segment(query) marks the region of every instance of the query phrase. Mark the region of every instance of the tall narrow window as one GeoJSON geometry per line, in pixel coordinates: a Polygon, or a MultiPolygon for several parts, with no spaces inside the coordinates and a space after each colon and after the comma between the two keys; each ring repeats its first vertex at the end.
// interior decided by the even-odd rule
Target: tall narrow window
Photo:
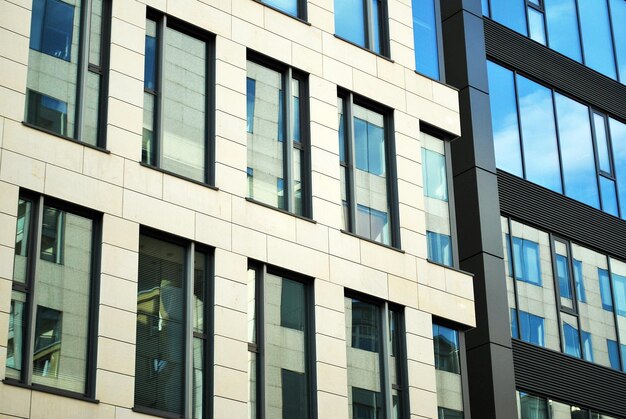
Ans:
{"type": "Polygon", "coordinates": [[[338,97],[338,115],[341,176],[341,189],[343,208],[343,227],[348,231],[383,244],[399,247],[396,220],[395,191],[395,167],[390,156],[394,156],[393,143],[390,139],[389,119],[385,113],[365,106],[356,101],[352,94],[346,94],[338,97]]]}
{"type": "Polygon", "coordinates": [[[313,346],[311,309],[312,311],[312,297],[308,282],[291,275],[281,275],[263,265],[251,263],[248,273],[248,299],[249,395],[249,418],[300,418],[305,419],[314,417],[315,397],[313,386],[314,359],[311,353],[313,346]]]}
{"type": "Polygon", "coordinates": [[[96,286],[96,278],[93,271],[96,222],[90,215],[67,208],[63,204],[40,197],[25,196],[19,199],[13,285],[11,297],[6,366],[6,376],[8,380],[16,380],[24,384],[45,386],[94,397],[94,376],[90,366],[95,361],[93,352],[89,347],[94,338],[95,324],[92,293],[96,286]],[[45,231],[50,225],[52,219],[54,223],[50,232],[45,231]]]}
{"type": "Polygon", "coordinates": [[[297,215],[309,217],[311,214],[309,194],[308,159],[308,125],[305,117],[308,103],[307,96],[306,75],[268,60],[247,61],[247,141],[249,190],[248,197],[262,203],[288,211],[297,215]]]}
{"type": "Polygon", "coordinates": [[[425,133],[421,133],[422,149],[422,160],[423,188],[425,199],[426,227],[428,259],[432,261],[449,266],[453,265],[452,236],[451,231],[449,198],[445,149],[446,145],[444,141],[425,133]]]}
{"type": "Polygon", "coordinates": [[[432,0],[412,0],[413,33],[415,58],[415,67],[418,72],[426,75],[434,79],[440,79],[439,40],[439,16],[438,9],[439,2],[432,0]]]}
{"type": "Polygon", "coordinates": [[[352,297],[345,297],[347,359],[348,365],[348,388],[349,416],[354,419],[367,418],[407,418],[408,407],[405,378],[403,373],[406,369],[406,359],[404,354],[403,324],[401,311],[389,308],[387,304],[379,304],[352,297]]]}
{"type": "Polygon", "coordinates": [[[212,303],[209,297],[209,254],[204,251],[196,250],[194,244],[162,240],[148,231],[140,235],[137,307],[137,336],[135,382],[135,409],[147,413],[161,413],[201,418],[206,407],[210,382],[207,353],[209,349],[209,326],[208,309],[212,303]]]}
{"type": "Polygon", "coordinates": [[[463,394],[461,372],[461,357],[460,336],[458,331],[441,325],[433,324],[433,337],[436,375],[438,415],[439,419],[463,419],[463,394]]]}
{"type": "Polygon", "coordinates": [[[387,56],[389,55],[387,28],[387,0],[335,0],[334,5],[335,27],[335,33],[340,37],[379,54],[387,56]]]}
{"type": "Polygon", "coordinates": [[[142,157],[142,163],[200,182],[209,183],[213,182],[210,164],[213,146],[210,122],[213,94],[209,86],[213,71],[213,62],[210,36],[198,29],[187,27],[174,18],[149,11],[146,24],[144,90],[144,103],[142,157]]]}
{"type": "Polygon", "coordinates": [[[25,121],[29,124],[62,136],[69,137],[94,146],[104,147],[106,104],[107,99],[106,82],[108,71],[108,30],[110,23],[110,2],[106,0],[33,0],[28,70],[25,121]]]}

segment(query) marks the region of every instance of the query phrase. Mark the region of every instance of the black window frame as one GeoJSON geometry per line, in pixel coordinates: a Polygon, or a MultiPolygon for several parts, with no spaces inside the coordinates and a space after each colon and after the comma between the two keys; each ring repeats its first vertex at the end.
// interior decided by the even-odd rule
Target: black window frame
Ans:
{"type": "Polygon", "coordinates": [[[305,292],[305,304],[304,311],[306,318],[304,322],[305,331],[304,335],[305,341],[305,372],[308,377],[306,381],[305,393],[308,397],[308,403],[307,410],[309,419],[317,418],[317,396],[315,324],[315,308],[313,279],[291,271],[250,259],[248,263],[248,271],[254,271],[255,299],[254,326],[255,343],[248,338],[248,352],[256,354],[256,370],[254,371],[256,379],[255,419],[266,419],[265,406],[265,319],[264,307],[265,303],[264,295],[265,275],[270,274],[303,284],[305,292]]]}
{"type": "Polygon", "coordinates": [[[368,241],[401,251],[400,227],[399,222],[399,201],[398,197],[396,156],[393,115],[393,110],[350,91],[338,87],[336,96],[342,100],[343,108],[344,130],[346,153],[346,161],[340,161],[340,169],[347,169],[350,175],[346,180],[346,198],[348,209],[348,217],[341,231],[368,241]],[[383,115],[384,121],[385,154],[387,199],[389,207],[388,220],[389,218],[390,244],[388,245],[365,236],[357,235],[356,230],[357,207],[355,185],[355,175],[356,165],[353,106],[354,104],[383,115]]]}
{"type": "MultiPolygon", "coordinates": [[[[282,162],[284,192],[282,198],[286,204],[285,209],[257,200],[253,197],[253,188],[246,195],[246,200],[302,218],[312,220],[311,150],[310,131],[309,74],[255,51],[247,49],[246,61],[264,67],[281,74],[282,80],[281,98],[285,111],[282,117],[286,120],[282,124],[282,138],[277,141],[282,143],[283,163],[282,162]],[[295,195],[293,177],[292,149],[297,149],[302,152],[300,181],[301,185],[301,195],[302,215],[295,213],[295,195]],[[295,142],[290,134],[294,115],[291,110],[291,83],[293,79],[299,81],[299,99],[300,142],[295,142]]],[[[253,167],[247,166],[248,179],[253,178],[253,167]]],[[[251,125],[247,130],[247,134],[254,134],[254,118],[251,125]]],[[[255,107],[253,103],[253,112],[255,107]]]]}
{"type": "MultiPolygon", "coordinates": [[[[212,247],[183,238],[145,226],[140,226],[139,237],[144,236],[183,247],[185,252],[184,279],[185,304],[184,313],[185,338],[184,363],[184,387],[183,391],[184,415],[178,415],[162,410],[136,404],[136,395],[133,401],[132,411],[167,418],[176,419],[193,416],[193,377],[194,373],[193,358],[193,342],[196,337],[203,340],[203,382],[202,418],[213,418],[214,375],[214,352],[213,348],[214,340],[214,314],[213,310],[215,290],[214,251],[212,247]],[[205,303],[203,312],[205,333],[194,332],[191,316],[193,308],[191,304],[194,293],[195,276],[194,265],[195,256],[197,252],[205,254],[205,262],[206,282],[204,288],[205,303]]],[[[134,386],[138,380],[135,376],[134,386]]]]}
{"type": "Polygon", "coordinates": [[[215,132],[216,120],[216,104],[215,99],[216,89],[215,72],[216,74],[215,35],[205,30],[161,11],[148,7],[146,13],[146,21],[150,20],[156,23],[157,34],[156,39],[154,89],[146,88],[144,79],[144,94],[148,94],[154,97],[154,105],[152,126],[153,130],[152,140],[154,144],[154,163],[150,163],[144,154],[144,150],[142,145],[142,156],[140,162],[142,166],[148,167],[188,181],[215,188],[216,136],[215,132]],[[195,180],[179,173],[162,168],[161,157],[163,134],[163,84],[164,52],[165,48],[164,41],[164,35],[166,27],[205,43],[205,70],[206,74],[205,93],[204,167],[204,176],[202,181],[195,180]]]}
{"type": "MultiPolygon", "coordinates": [[[[100,42],[100,65],[89,62],[89,50],[92,6],[92,0],[81,0],[79,40],[79,56],[77,65],[76,92],[76,104],[74,114],[74,133],[60,133],[39,125],[31,118],[31,112],[36,114],[39,110],[27,99],[23,125],[72,141],[91,148],[106,152],[107,138],[108,108],[110,61],[111,29],[112,21],[112,0],[102,0],[102,8],[100,42]],[[98,100],[98,121],[96,145],[82,141],[83,114],[85,113],[85,99],[86,81],[88,72],[100,76],[100,88],[98,100]]],[[[26,92],[27,98],[36,95],[47,95],[27,87],[26,92]]],[[[52,98],[60,102],[64,102],[56,98],[52,98]]],[[[34,49],[43,54],[47,53],[34,49]]]]}
{"type": "Polygon", "coordinates": [[[11,291],[23,293],[26,299],[25,307],[27,312],[24,326],[25,334],[28,338],[24,344],[21,369],[22,375],[20,379],[16,379],[8,377],[4,378],[3,383],[19,386],[54,394],[92,402],[99,402],[95,399],[96,389],[97,343],[98,335],[100,288],[101,279],[100,274],[102,235],[102,214],[80,206],[23,189],[19,192],[19,200],[31,201],[32,209],[30,215],[27,248],[23,249],[30,255],[27,262],[25,283],[16,282],[13,278],[11,291]],[[34,302],[36,298],[36,271],[40,255],[40,247],[44,206],[48,206],[92,220],[90,274],[87,328],[87,337],[85,379],[85,391],[80,393],[39,384],[32,383],[32,374],[33,348],[30,343],[35,343],[34,334],[36,327],[36,317],[35,312],[38,307],[34,302]]]}
{"type": "MultiPolygon", "coordinates": [[[[353,41],[337,34],[335,29],[335,37],[387,59],[391,58],[390,46],[388,4],[387,0],[362,0],[364,15],[363,26],[365,41],[365,46],[359,45],[353,41]],[[374,36],[372,32],[374,25],[378,26],[379,32],[380,48],[380,52],[376,52],[373,46],[374,40],[374,36]],[[370,1],[374,1],[378,3],[378,22],[373,22],[372,11],[370,1]]],[[[333,0],[336,2],[341,0],[333,0]]]]}

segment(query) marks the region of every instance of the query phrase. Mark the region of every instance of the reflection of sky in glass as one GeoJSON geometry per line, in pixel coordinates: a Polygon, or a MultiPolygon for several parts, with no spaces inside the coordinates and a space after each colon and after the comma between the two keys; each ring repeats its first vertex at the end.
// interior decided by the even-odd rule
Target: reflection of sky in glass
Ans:
{"type": "Polygon", "coordinates": [[[609,23],[608,11],[606,1],[590,0],[579,0],[580,21],[585,57],[585,64],[591,68],[614,79],[616,78],[616,73],[613,52],[613,46],[609,23]]]}
{"type": "Polygon", "coordinates": [[[498,22],[524,35],[527,35],[525,5],[525,1],[515,0],[491,0],[491,17],[498,22]]]}
{"type": "Polygon", "coordinates": [[[579,62],[582,61],[581,51],[575,0],[544,0],[547,28],[550,47],[555,50],[579,62]]]}
{"type": "Polygon", "coordinates": [[[618,216],[618,208],[616,194],[616,190],[614,181],[603,176],[600,176],[600,182],[602,198],[603,210],[611,215],[618,216]]]}
{"type": "Polygon", "coordinates": [[[415,51],[416,70],[421,73],[435,79],[439,79],[437,40],[435,20],[435,6],[433,0],[412,0],[413,22],[413,28],[415,51]]]}
{"type": "Polygon", "coordinates": [[[557,93],[555,96],[563,169],[565,192],[567,196],[585,203],[599,209],[599,203],[594,156],[588,107],[557,93]]]}
{"type": "Polygon", "coordinates": [[[364,8],[363,0],[335,0],[334,4],[335,18],[335,32],[336,34],[361,46],[365,47],[364,8]]]}
{"type": "Polygon", "coordinates": [[[611,118],[609,120],[609,127],[611,135],[614,161],[616,173],[622,218],[626,218],[626,125],[611,118]]]}
{"type": "Polygon", "coordinates": [[[524,155],[529,157],[525,158],[526,179],[562,194],[562,187],[560,177],[559,162],[554,119],[552,95],[550,90],[530,80],[518,75],[517,79],[521,125],[524,155]]]}
{"type": "Polygon", "coordinates": [[[544,45],[546,44],[545,31],[544,25],[543,14],[532,8],[528,8],[529,22],[530,34],[530,38],[544,45]]]}
{"type": "Polygon", "coordinates": [[[263,0],[263,2],[294,16],[298,16],[298,0],[263,0]]]}
{"type": "Polygon", "coordinates": [[[626,84],[626,1],[622,0],[610,0],[611,15],[613,22],[613,29],[619,72],[619,78],[622,83],[626,84]]]}
{"type": "Polygon", "coordinates": [[[491,110],[493,131],[497,167],[520,177],[523,177],[521,154],[513,74],[512,72],[502,67],[491,62],[488,62],[488,72],[491,110]]]}

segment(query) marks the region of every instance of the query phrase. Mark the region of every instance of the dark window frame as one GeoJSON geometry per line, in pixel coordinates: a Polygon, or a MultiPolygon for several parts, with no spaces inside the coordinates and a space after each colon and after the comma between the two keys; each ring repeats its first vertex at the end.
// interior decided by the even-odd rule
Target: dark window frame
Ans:
{"type": "Polygon", "coordinates": [[[215,75],[216,71],[215,40],[215,35],[205,30],[158,10],[148,7],[146,13],[146,20],[150,20],[156,23],[155,74],[154,89],[147,88],[144,83],[144,94],[151,94],[154,98],[153,132],[151,140],[154,144],[153,157],[143,156],[143,146],[141,164],[165,173],[197,183],[211,187],[215,187],[216,136],[215,132],[216,120],[216,105],[215,98],[216,90],[215,75]],[[161,162],[162,155],[163,127],[164,112],[163,107],[164,53],[165,49],[164,38],[165,28],[169,28],[205,43],[205,114],[204,121],[205,125],[204,134],[204,175],[202,181],[191,179],[184,175],[163,168],[161,162]],[[148,160],[157,160],[152,163],[148,160]]]}
{"type": "Polygon", "coordinates": [[[309,24],[307,20],[308,16],[307,9],[307,0],[296,0],[297,4],[297,11],[296,15],[292,15],[292,14],[269,3],[268,0],[253,0],[271,9],[279,12],[295,19],[301,21],[306,24],[309,24]]]}
{"type": "Polygon", "coordinates": [[[68,397],[98,403],[95,399],[98,325],[99,321],[100,268],[101,259],[102,225],[101,214],[90,209],[23,189],[19,193],[19,199],[31,202],[32,207],[30,215],[27,248],[29,257],[26,269],[25,283],[12,281],[12,291],[23,293],[26,299],[25,307],[26,311],[26,317],[24,326],[25,334],[28,338],[24,344],[21,369],[22,375],[20,379],[6,378],[2,382],[32,389],[68,397]],[[89,219],[92,223],[90,272],[87,329],[86,365],[85,372],[85,391],[80,393],[39,384],[32,383],[32,364],[33,356],[31,344],[36,327],[36,319],[35,312],[38,306],[34,303],[36,296],[36,270],[40,256],[39,250],[40,246],[43,212],[45,206],[51,206],[62,211],[68,212],[89,219]]]}
{"type": "Polygon", "coordinates": [[[248,351],[256,355],[255,385],[256,389],[256,400],[255,419],[266,419],[265,408],[265,299],[265,275],[270,274],[284,278],[300,283],[304,286],[305,300],[304,312],[305,316],[304,323],[305,331],[304,336],[305,342],[304,346],[305,354],[305,372],[307,376],[305,393],[308,397],[307,411],[310,419],[317,418],[317,391],[315,333],[315,308],[313,279],[301,274],[253,260],[248,259],[248,271],[254,271],[255,297],[254,328],[255,343],[248,341],[248,351]]]}
{"type": "Polygon", "coordinates": [[[337,34],[335,29],[335,37],[385,58],[390,59],[391,53],[390,51],[389,20],[387,0],[363,0],[363,8],[364,16],[363,27],[365,40],[364,47],[351,40],[337,34]],[[380,52],[376,52],[373,45],[374,41],[374,36],[372,32],[374,25],[378,26],[380,44],[380,52]],[[378,22],[373,22],[372,11],[372,7],[370,2],[378,2],[378,22]]]}
{"type": "Polygon", "coordinates": [[[346,153],[346,161],[340,161],[340,169],[347,169],[349,176],[346,180],[346,198],[348,209],[348,215],[344,229],[350,234],[381,245],[395,249],[401,250],[399,215],[399,206],[397,182],[398,178],[397,174],[393,114],[393,110],[350,91],[338,87],[337,97],[342,99],[344,120],[344,130],[346,153]],[[383,115],[384,121],[384,131],[387,199],[389,208],[388,217],[390,236],[390,245],[356,234],[357,207],[355,186],[356,154],[355,146],[353,104],[383,115]]]}
{"type": "Polygon", "coordinates": [[[204,341],[202,347],[204,356],[203,363],[203,395],[202,406],[203,418],[213,418],[213,399],[214,391],[213,380],[214,376],[213,371],[214,350],[213,352],[214,320],[213,310],[215,291],[214,251],[212,247],[165,232],[144,226],[140,226],[139,237],[143,236],[177,245],[183,247],[185,252],[184,279],[185,304],[184,315],[185,338],[184,365],[184,392],[183,399],[185,415],[178,415],[158,409],[139,405],[133,400],[132,410],[136,412],[168,418],[175,418],[190,417],[193,410],[193,340],[198,337],[204,341]],[[194,332],[191,318],[192,310],[191,301],[193,297],[195,280],[194,269],[189,269],[194,265],[195,253],[203,253],[205,257],[205,269],[207,282],[205,283],[204,292],[205,301],[203,313],[204,319],[204,333],[194,332]]]}

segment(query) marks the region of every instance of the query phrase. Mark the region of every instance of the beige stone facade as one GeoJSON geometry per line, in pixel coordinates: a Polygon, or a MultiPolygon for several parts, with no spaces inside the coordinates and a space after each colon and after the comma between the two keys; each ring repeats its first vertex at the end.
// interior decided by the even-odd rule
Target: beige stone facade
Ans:
{"type": "Polygon", "coordinates": [[[214,248],[213,367],[214,418],[246,418],[248,413],[247,271],[249,259],[311,277],[314,292],[316,389],[318,418],[348,419],[347,372],[344,292],[349,289],[404,307],[409,396],[411,419],[438,417],[432,335],[432,315],[469,327],[475,326],[472,276],[428,262],[420,150],[420,122],[425,122],[453,135],[460,135],[457,91],[414,72],[412,19],[409,0],[388,0],[390,60],[334,37],[333,0],[308,0],[308,24],[252,0],[112,0],[112,10],[106,151],[86,146],[24,125],[32,0],[0,0],[0,379],[5,378],[18,200],[22,189],[87,208],[103,215],[100,254],[97,350],[94,403],[0,382],[0,417],[65,418],[138,418],[146,416],[133,412],[139,237],[141,225],[214,248]],[[215,34],[215,189],[140,164],[142,152],[144,48],[147,6],[215,34]],[[312,220],[247,201],[246,68],[247,50],[262,54],[308,74],[312,220]],[[392,109],[401,249],[394,249],[343,232],[337,117],[337,87],[346,89],[392,109]]]}

